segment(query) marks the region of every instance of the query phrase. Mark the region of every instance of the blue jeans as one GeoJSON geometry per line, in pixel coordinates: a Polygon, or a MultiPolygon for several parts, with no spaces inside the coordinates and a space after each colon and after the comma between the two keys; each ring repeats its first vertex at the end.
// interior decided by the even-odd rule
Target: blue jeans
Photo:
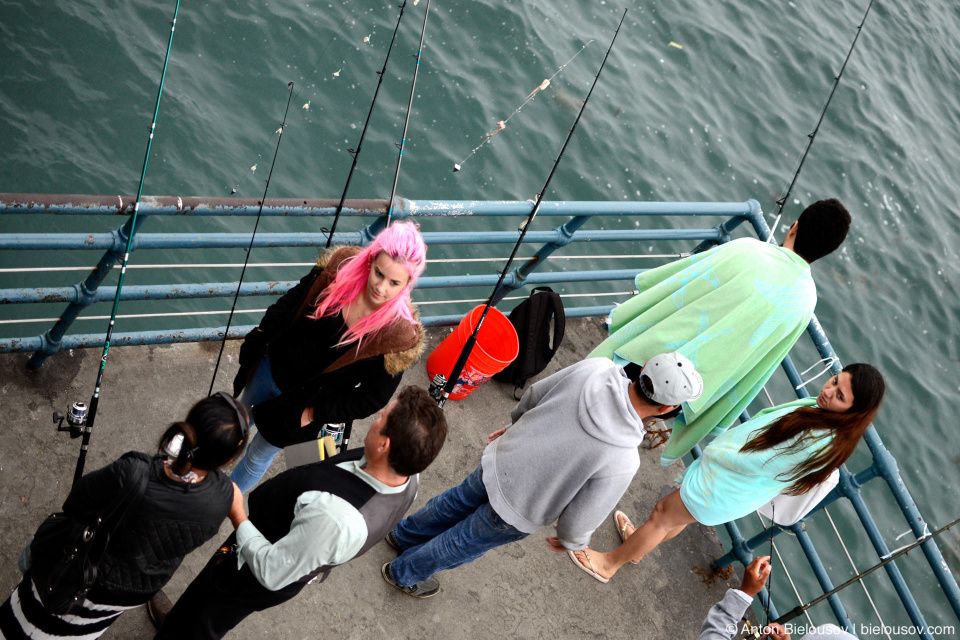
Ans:
{"type": "Polygon", "coordinates": [[[528,534],[521,532],[501,519],[491,506],[482,479],[482,470],[479,466],[462,484],[433,498],[421,509],[398,524],[391,534],[398,547],[405,551],[389,565],[390,576],[401,586],[412,586],[428,578],[438,571],[450,569],[475,560],[491,549],[525,538],[528,534]]]}
{"type": "MultiPolygon", "coordinates": [[[[268,442],[258,433],[249,440],[244,456],[236,466],[230,477],[244,494],[254,487],[262,477],[280,450],[268,442]]],[[[255,405],[278,396],[282,393],[274,382],[270,368],[269,356],[265,354],[250,380],[239,397],[240,402],[249,410],[255,405]]],[[[251,411],[250,416],[250,427],[256,426],[251,411]]]]}

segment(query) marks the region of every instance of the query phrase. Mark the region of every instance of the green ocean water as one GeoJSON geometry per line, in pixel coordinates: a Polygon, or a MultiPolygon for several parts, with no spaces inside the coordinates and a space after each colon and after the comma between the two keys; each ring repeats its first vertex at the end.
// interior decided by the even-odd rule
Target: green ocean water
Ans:
{"type": "MultiPolygon", "coordinates": [[[[435,0],[432,4],[397,194],[412,199],[532,199],[540,189],[594,75],[624,6],[629,9],[621,34],[547,196],[551,200],[759,201],[768,213],[786,186],[867,6],[865,2],[676,0],[667,2],[435,0]],[[450,171],[539,85],[590,40],[591,44],[457,173],[450,171]]],[[[785,211],[786,222],[816,198],[836,196],[854,213],[854,229],[842,250],[813,267],[819,291],[817,314],[843,362],[872,361],[887,373],[891,389],[876,424],[931,529],[960,513],[960,436],[954,416],[960,389],[960,351],[953,333],[960,308],[955,180],[960,130],[960,8],[948,0],[876,3],[785,211]]],[[[237,1],[230,3],[182,3],[145,188],[146,194],[228,196],[260,197],[287,96],[287,82],[295,82],[294,100],[270,189],[271,197],[339,197],[357,140],[399,10],[394,2],[237,1]]],[[[171,0],[1,2],[0,13],[0,193],[134,194],[138,181],[174,4],[171,0]]],[[[388,196],[426,2],[409,3],[349,196],[355,199],[388,196]]],[[[928,568],[904,567],[930,624],[958,624],[936,589],[928,568]]],[[[5,252],[1,266],[89,265],[95,260],[91,252],[5,252]]],[[[907,528],[882,487],[864,489],[889,545],[907,528]]],[[[253,220],[189,222],[156,218],[145,232],[246,230],[253,220]]],[[[824,560],[838,576],[848,576],[848,564],[823,516],[816,516],[814,540],[828,548],[824,560]]],[[[43,231],[105,231],[119,226],[119,219],[44,218],[43,231]]],[[[885,580],[866,581],[887,624],[909,624],[885,580]]],[[[857,621],[877,621],[861,592],[849,588],[843,599],[857,621]]],[[[865,538],[844,529],[861,570],[876,560],[865,538]]],[[[960,537],[951,531],[940,540],[951,569],[960,574],[960,537]]],[[[254,261],[310,260],[310,250],[255,253],[254,261]]],[[[149,262],[201,262],[207,257],[173,252],[134,259],[149,262]]],[[[441,248],[432,258],[507,253],[481,248],[441,248]]],[[[35,219],[0,218],[3,231],[38,231],[35,219]]],[[[268,219],[261,231],[307,229],[308,222],[268,219]]],[[[44,284],[73,285],[78,274],[51,274],[44,284]]],[[[804,368],[815,360],[812,348],[799,346],[795,356],[804,368]]],[[[204,280],[235,280],[235,273],[215,269],[204,280]]],[[[293,279],[299,271],[287,269],[254,276],[293,279]]],[[[817,594],[811,578],[797,577],[804,596],[817,594]]],[[[126,284],[144,284],[153,276],[133,270],[126,284]]],[[[792,591],[781,575],[773,590],[782,596],[792,591]]],[[[210,258],[242,262],[240,250],[210,258]]],[[[0,287],[18,286],[16,276],[2,276],[0,287]]],[[[786,400],[790,390],[779,382],[775,398],[786,400]]],[[[123,311],[158,310],[157,306],[129,305],[123,311]]],[[[834,518],[851,516],[853,511],[837,505],[834,518]]],[[[825,622],[831,614],[821,606],[815,616],[825,622]]],[[[426,231],[444,228],[439,222],[425,221],[426,231]]],[[[4,308],[0,319],[22,311],[4,308]]],[[[81,331],[102,330],[91,321],[81,331]]],[[[513,221],[490,223],[507,230],[513,221]]]]}

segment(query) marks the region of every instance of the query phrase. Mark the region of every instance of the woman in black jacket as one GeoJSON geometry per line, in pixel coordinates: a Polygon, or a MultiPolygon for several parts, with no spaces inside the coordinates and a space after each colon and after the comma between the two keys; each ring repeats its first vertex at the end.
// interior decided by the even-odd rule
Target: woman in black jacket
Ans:
{"type": "Polygon", "coordinates": [[[8,639],[31,638],[97,638],[125,611],[144,604],[167,583],[186,555],[217,533],[233,502],[234,485],[218,468],[232,461],[242,450],[247,420],[245,412],[229,394],[222,392],[195,403],[184,421],[172,424],[161,437],[158,456],[130,451],[111,464],[84,476],[74,485],[63,506],[63,513],[83,523],[97,520],[119,496],[126,496],[112,518],[107,518],[97,531],[95,539],[110,539],[103,556],[97,566],[97,580],[85,598],[74,605],[68,614],[58,615],[46,610],[38,597],[33,573],[45,571],[50,559],[33,553],[29,543],[19,561],[24,578],[0,609],[0,637],[8,639]]]}
{"type": "Polygon", "coordinates": [[[414,363],[422,350],[423,332],[415,309],[410,302],[410,292],[425,266],[426,247],[415,223],[398,221],[379,234],[368,247],[342,247],[322,256],[313,270],[267,311],[259,326],[248,334],[240,351],[240,369],[234,381],[234,391],[251,411],[258,430],[230,477],[245,494],[258,482],[282,447],[318,438],[325,423],[349,423],[371,415],[386,406],[399,385],[403,371],[414,363]]]}

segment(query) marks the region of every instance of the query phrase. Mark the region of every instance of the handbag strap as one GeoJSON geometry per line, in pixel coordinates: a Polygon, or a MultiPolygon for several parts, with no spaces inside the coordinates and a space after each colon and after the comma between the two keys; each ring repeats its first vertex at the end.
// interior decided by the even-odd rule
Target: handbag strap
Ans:
{"type": "Polygon", "coordinates": [[[152,465],[152,461],[144,465],[138,465],[137,482],[132,482],[126,491],[117,496],[104,511],[98,520],[96,527],[107,521],[122,506],[124,507],[114,525],[115,529],[123,519],[131,507],[139,501],[145,493],[152,465]]]}

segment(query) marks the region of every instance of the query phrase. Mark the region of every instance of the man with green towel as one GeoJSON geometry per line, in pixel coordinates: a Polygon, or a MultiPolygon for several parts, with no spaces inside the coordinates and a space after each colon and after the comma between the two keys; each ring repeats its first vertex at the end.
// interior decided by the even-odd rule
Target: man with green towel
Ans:
{"type": "Polygon", "coordinates": [[[711,432],[719,433],[730,427],[761,389],[809,323],[818,299],[809,264],[839,248],[850,227],[850,214],[837,199],[819,201],[806,208],[788,232],[781,246],[749,238],[739,239],[638,275],[635,282],[640,294],[614,309],[611,315],[610,337],[591,352],[590,357],[607,357],[622,365],[628,362],[643,363],[656,354],[675,351],[689,358],[702,376],[705,389],[699,398],[683,405],[683,412],[674,422],[673,431],[661,457],[661,464],[670,465],[711,432]]]}

